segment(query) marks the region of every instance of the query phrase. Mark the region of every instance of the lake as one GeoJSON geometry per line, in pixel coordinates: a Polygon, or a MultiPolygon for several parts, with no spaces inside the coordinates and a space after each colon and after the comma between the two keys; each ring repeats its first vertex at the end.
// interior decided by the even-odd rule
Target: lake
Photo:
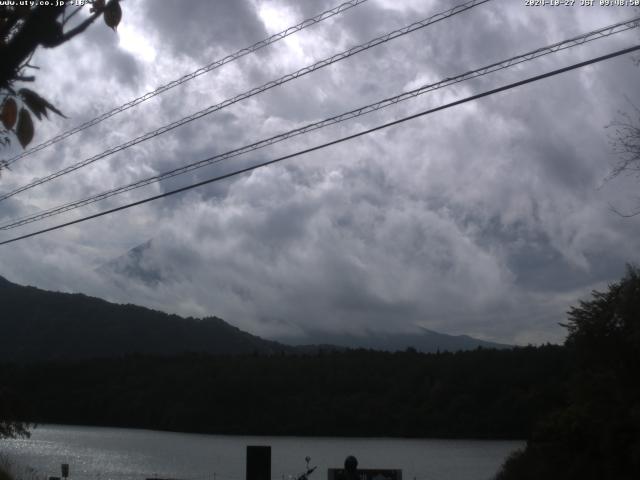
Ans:
{"type": "Polygon", "coordinates": [[[327,468],[341,467],[349,454],[357,457],[360,468],[386,468],[403,470],[403,480],[482,480],[492,478],[509,453],[525,444],[519,441],[429,440],[377,438],[265,437],[209,435],[162,432],[146,430],[48,425],[40,425],[28,440],[0,440],[0,455],[9,459],[25,480],[36,480],[50,476],[60,476],[60,463],[70,463],[70,480],[143,480],[150,477],[157,477],[190,480],[245,480],[246,445],[270,445],[272,449],[272,479],[287,480],[305,471],[305,456],[311,456],[310,464],[319,466],[308,480],[327,480],[327,468]]]}

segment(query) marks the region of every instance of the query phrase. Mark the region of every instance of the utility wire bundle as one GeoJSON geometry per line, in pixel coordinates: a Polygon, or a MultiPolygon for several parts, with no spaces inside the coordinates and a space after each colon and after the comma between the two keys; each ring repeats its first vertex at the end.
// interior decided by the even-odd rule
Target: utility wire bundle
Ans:
{"type": "Polygon", "coordinates": [[[398,38],[468,10],[478,5],[488,2],[492,0],[472,0],[464,4],[456,6],[444,12],[434,15],[405,27],[375,38],[365,43],[361,44],[288,74],[201,110],[195,113],[150,132],[146,133],[120,145],[108,149],[99,154],[64,168],[60,170],[0,196],[0,202],[24,191],[43,184],[84,167],[113,154],[127,149],[138,144],[156,137],[254,96],[321,69],[382,44],[398,38]]]}
{"type": "MultiPolygon", "coordinates": [[[[543,47],[473,70],[435,82],[323,120],[316,122],[195,162],[122,186],[79,200],[61,205],[8,222],[0,226],[0,230],[8,230],[60,214],[157,182],[186,173],[205,166],[221,162],[284,140],[380,110],[426,93],[495,72],[557,52],[629,30],[639,25],[640,17],[621,22],[543,47]]],[[[291,154],[267,161],[144,199],[4,241],[0,245],[10,243],[156,200],[292,158],[337,144],[420,117],[517,87],[638,50],[640,46],[634,46],[503,86],[381,125],[291,154]]],[[[493,0],[476,0],[470,1],[357,46],[237,96],[135,139],[136,144],[220,109],[227,102],[235,102],[269,89],[388,41],[463,12],[493,0]]],[[[132,145],[128,142],[59,171],[1,196],[0,201],[87,165],[114,152],[127,148],[132,145]]],[[[348,9],[366,0],[348,2],[330,11],[334,11],[349,4],[348,9]]]]}
{"type": "Polygon", "coordinates": [[[275,43],[291,35],[346,11],[369,0],[351,0],[299,23],[243,49],[237,51],[170,82],[128,102],[58,135],[15,156],[5,161],[8,166],[23,158],[54,144],[116,115],[202,75],[275,43]]]}
{"type": "Polygon", "coordinates": [[[634,28],[639,18],[619,23],[548,46],[544,47],[452,77],[444,79],[356,109],[276,135],[242,147],[195,162],[122,186],[111,189],[96,195],[55,207],[39,213],[17,219],[0,226],[0,230],[7,230],[85,206],[105,199],[204,167],[224,161],[309,132],[380,110],[426,93],[521,64],[549,54],[573,47],[634,28]]]}

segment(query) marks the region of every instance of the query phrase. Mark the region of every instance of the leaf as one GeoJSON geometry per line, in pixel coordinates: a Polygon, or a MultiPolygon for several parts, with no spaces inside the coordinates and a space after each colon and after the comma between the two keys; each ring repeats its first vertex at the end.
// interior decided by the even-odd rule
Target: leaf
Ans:
{"type": "Polygon", "coordinates": [[[39,27],[39,43],[46,48],[53,48],[60,45],[63,41],[63,26],[61,22],[56,21],[47,23],[39,27]]]}
{"type": "Polygon", "coordinates": [[[94,0],[93,5],[90,10],[90,14],[91,13],[97,12],[101,10],[105,7],[105,0],[94,0]]]}
{"type": "Polygon", "coordinates": [[[4,127],[8,130],[12,129],[15,124],[17,117],[17,104],[13,98],[8,98],[4,103],[1,116],[4,127]]]}
{"type": "Polygon", "coordinates": [[[49,102],[32,90],[25,88],[21,88],[18,92],[27,106],[36,116],[40,121],[43,114],[48,119],[47,109],[65,118],[67,118],[60,111],[49,102]]]}
{"type": "Polygon", "coordinates": [[[30,143],[33,138],[34,134],[34,129],[33,122],[29,113],[25,108],[21,108],[19,113],[18,122],[16,130],[16,134],[21,145],[24,148],[30,143]]]}
{"type": "Polygon", "coordinates": [[[115,31],[122,18],[122,11],[118,0],[111,0],[106,6],[104,13],[104,18],[105,24],[111,28],[115,31]]]}

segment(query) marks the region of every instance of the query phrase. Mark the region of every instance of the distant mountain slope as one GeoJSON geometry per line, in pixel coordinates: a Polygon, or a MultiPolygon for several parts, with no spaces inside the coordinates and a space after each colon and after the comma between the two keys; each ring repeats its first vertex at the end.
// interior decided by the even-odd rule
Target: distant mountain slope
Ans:
{"type": "Polygon", "coordinates": [[[434,353],[438,351],[448,351],[452,352],[475,349],[479,347],[500,349],[513,347],[508,345],[484,341],[465,335],[448,335],[425,329],[421,329],[415,333],[390,333],[368,332],[363,335],[354,335],[324,332],[320,331],[307,331],[305,335],[296,337],[280,337],[274,340],[292,345],[332,345],[350,348],[362,348],[385,351],[403,351],[410,347],[422,353],[434,353]]]}
{"type": "Polygon", "coordinates": [[[102,265],[96,269],[97,273],[123,288],[132,280],[136,282],[140,282],[148,286],[154,287],[167,280],[158,266],[154,261],[153,256],[152,240],[150,240],[133,248],[124,254],[102,265]]]}
{"type": "Polygon", "coordinates": [[[188,352],[197,352],[217,354],[234,354],[258,352],[280,352],[291,348],[249,334],[215,317],[201,319],[185,318],[133,305],[120,305],[80,294],[69,294],[46,291],[37,288],[15,285],[0,276],[0,361],[22,361],[89,358],[119,356],[132,353],[174,354],[188,352]]]}
{"type": "Polygon", "coordinates": [[[285,337],[275,340],[266,340],[243,331],[216,317],[201,319],[185,318],[133,305],[119,305],[81,294],[69,294],[42,290],[37,288],[17,285],[0,277],[0,361],[47,361],[61,359],[78,359],[122,356],[131,353],[173,355],[188,352],[216,354],[275,353],[280,352],[314,353],[320,348],[361,348],[391,351],[401,351],[411,347],[423,352],[471,350],[480,346],[487,348],[510,348],[506,345],[481,341],[465,335],[451,336],[424,329],[416,334],[385,334],[370,332],[364,336],[359,336],[312,331],[301,337],[285,337]]]}

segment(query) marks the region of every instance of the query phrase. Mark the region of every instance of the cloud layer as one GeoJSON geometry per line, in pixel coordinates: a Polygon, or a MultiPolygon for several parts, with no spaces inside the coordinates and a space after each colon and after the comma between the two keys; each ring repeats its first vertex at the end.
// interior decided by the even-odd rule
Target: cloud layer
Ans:
{"type": "MultiPolygon", "coordinates": [[[[627,56],[436,114],[175,197],[0,248],[0,274],[14,281],[56,290],[76,291],[188,315],[216,315],[260,335],[285,335],[307,329],[409,331],[419,325],[446,333],[465,333],[496,341],[522,343],[562,340],[561,322],[570,304],[623,275],[625,262],[638,262],[640,226],[637,219],[621,219],[609,207],[632,208],[639,187],[633,178],[602,182],[615,161],[605,127],[633,102],[638,104],[637,79],[640,71],[627,56]],[[147,284],[136,276],[113,278],[98,267],[152,239],[139,261],[164,280],[147,284]]],[[[527,8],[520,2],[497,0],[235,105],[0,204],[1,218],[27,214],[210,156],[346,110],[637,15],[633,9],[586,7],[527,8]]],[[[41,68],[36,87],[71,118],[37,124],[37,142],[334,5],[328,1],[270,0],[163,2],[147,0],[126,5],[118,36],[100,24],[62,48],[38,52],[35,61],[41,68]]],[[[356,8],[186,84],[22,161],[0,180],[0,190],[8,190],[332,54],[447,8],[430,2],[372,0],[356,8]]],[[[285,142],[232,161],[143,189],[37,226],[49,225],[291,152],[528,76],[635,44],[639,33],[632,31],[548,56],[515,68],[430,94],[387,110],[285,142]]]]}

